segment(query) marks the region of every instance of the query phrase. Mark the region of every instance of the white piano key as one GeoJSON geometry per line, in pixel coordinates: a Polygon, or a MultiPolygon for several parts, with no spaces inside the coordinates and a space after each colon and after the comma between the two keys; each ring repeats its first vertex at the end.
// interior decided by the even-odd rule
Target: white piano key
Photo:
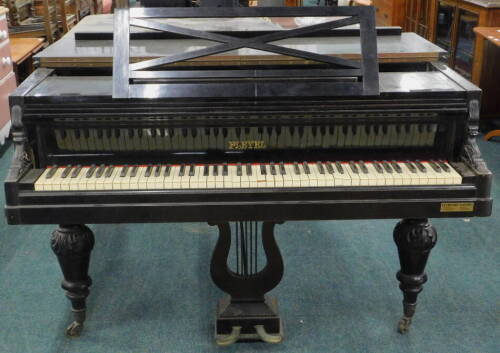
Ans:
{"type": "Polygon", "coordinates": [[[366,163],[367,166],[370,172],[371,178],[372,176],[374,180],[375,178],[375,185],[378,186],[382,186],[386,185],[385,175],[384,170],[380,163],[378,162],[374,162],[370,163],[366,163]]]}
{"type": "Polygon", "coordinates": [[[360,186],[360,182],[359,169],[356,165],[352,165],[351,163],[346,163],[348,164],[343,165],[345,171],[349,174],[352,186],[360,186]],[[357,173],[356,171],[357,169],[357,173]]]}
{"type": "Polygon", "coordinates": [[[47,176],[51,171],[52,168],[46,168],[42,174],[37,180],[34,184],[34,190],[37,191],[45,191],[45,186],[47,183],[47,176]]]}

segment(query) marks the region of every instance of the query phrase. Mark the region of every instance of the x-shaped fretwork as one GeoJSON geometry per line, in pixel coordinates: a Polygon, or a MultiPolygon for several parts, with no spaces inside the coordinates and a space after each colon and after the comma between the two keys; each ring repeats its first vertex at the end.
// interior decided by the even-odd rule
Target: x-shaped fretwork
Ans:
{"type": "Polygon", "coordinates": [[[279,40],[324,30],[342,27],[348,25],[359,23],[359,19],[356,15],[340,19],[290,30],[286,30],[258,36],[251,38],[240,38],[221,34],[190,29],[167,24],[134,18],[130,18],[130,25],[150,29],[179,34],[191,37],[210,40],[224,44],[216,45],[202,49],[139,62],[130,65],[130,70],[137,70],[150,69],[177,62],[206,56],[237,49],[244,48],[249,48],[286,55],[349,68],[359,69],[361,65],[357,62],[337,57],[333,57],[279,46],[267,43],[279,40]]]}

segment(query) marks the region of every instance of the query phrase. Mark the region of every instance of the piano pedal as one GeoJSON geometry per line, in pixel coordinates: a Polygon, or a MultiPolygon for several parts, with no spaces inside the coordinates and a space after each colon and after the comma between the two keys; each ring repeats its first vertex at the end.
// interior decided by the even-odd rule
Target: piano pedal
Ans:
{"type": "Polygon", "coordinates": [[[283,337],[281,333],[277,334],[271,334],[267,333],[265,328],[264,325],[255,325],[256,332],[262,341],[273,344],[281,343],[283,339],[283,337]]]}
{"type": "Polygon", "coordinates": [[[231,333],[226,335],[217,335],[216,333],[216,344],[220,346],[228,346],[236,342],[237,342],[241,335],[241,331],[242,327],[240,326],[233,326],[232,329],[231,333]]]}
{"type": "Polygon", "coordinates": [[[282,342],[283,338],[283,330],[282,321],[278,313],[278,304],[276,298],[270,297],[266,297],[264,302],[237,303],[231,302],[231,298],[228,296],[219,301],[218,313],[215,328],[215,340],[218,346],[227,346],[237,342],[262,341],[267,343],[276,344],[282,342]]]}
{"type": "Polygon", "coordinates": [[[242,326],[233,326],[230,334],[216,334],[215,339],[217,346],[228,346],[239,341],[245,342],[252,341],[262,341],[266,343],[275,344],[281,343],[283,340],[282,327],[280,322],[279,332],[275,334],[271,334],[266,331],[265,325],[254,325],[255,333],[242,333],[242,326]]]}
{"type": "Polygon", "coordinates": [[[72,322],[66,329],[66,335],[70,337],[79,337],[84,327],[84,323],[86,316],[85,309],[81,309],[83,310],[72,310],[74,317],[75,321],[72,322]]]}

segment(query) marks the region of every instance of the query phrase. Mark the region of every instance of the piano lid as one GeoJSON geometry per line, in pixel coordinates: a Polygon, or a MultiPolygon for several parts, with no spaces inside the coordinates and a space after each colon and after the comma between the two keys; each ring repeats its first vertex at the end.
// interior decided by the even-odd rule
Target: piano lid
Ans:
{"type": "MultiPolygon", "coordinates": [[[[464,89],[441,72],[437,71],[431,71],[427,72],[382,72],[379,74],[380,90],[381,94],[386,94],[404,92],[438,92],[442,91],[455,92],[462,92],[464,89]]],[[[91,96],[111,96],[112,92],[112,76],[60,76],[54,75],[48,77],[26,94],[28,96],[70,96],[74,95],[91,96]]]]}

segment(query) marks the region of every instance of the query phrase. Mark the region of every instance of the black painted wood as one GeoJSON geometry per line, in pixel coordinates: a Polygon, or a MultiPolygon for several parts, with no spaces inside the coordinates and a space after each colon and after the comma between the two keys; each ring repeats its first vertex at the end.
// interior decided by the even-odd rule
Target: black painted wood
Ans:
{"type": "MultiPolygon", "coordinates": [[[[283,260],[274,236],[274,230],[275,224],[283,222],[263,222],[261,232],[263,249],[265,253],[266,263],[265,267],[257,272],[252,272],[246,268],[240,273],[232,271],[227,264],[231,246],[231,231],[229,222],[210,223],[219,227],[219,238],[214,250],[211,262],[210,270],[213,281],[220,289],[229,294],[230,300],[224,299],[219,303],[219,307],[216,324],[216,335],[229,335],[233,327],[240,326],[242,334],[255,334],[255,325],[263,325],[268,334],[279,334],[281,330],[281,322],[274,299],[265,297],[265,294],[277,286],[281,280],[284,269],[283,260]]],[[[248,228],[239,222],[235,227],[241,227],[241,247],[245,242],[250,245],[248,240],[248,228]]],[[[253,254],[242,251],[242,263],[246,262],[253,254]]],[[[245,250],[250,251],[250,247],[245,250]]]]}
{"type": "Polygon", "coordinates": [[[92,281],[88,273],[90,254],[94,245],[94,236],[91,230],[84,225],[77,225],[61,225],[52,233],[51,242],[51,248],[56,255],[62,271],[64,278],[61,285],[66,292],[66,296],[71,302],[74,321],[66,330],[67,335],[72,336],[78,336],[83,328],[83,326],[86,316],[86,301],[92,281]]]}
{"type": "Polygon", "coordinates": [[[404,315],[399,324],[398,329],[400,333],[405,333],[409,328],[412,318],[415,313],[418,295],[423,289],[423,285],[427,280],[427,276],[425,272],[425,268],[431,250],[435,245],[437,241],[437,232],[427,219],[404,219],[395,226],[394,233],[394,240],[397,246],[401,268],[397,275],[404,298],[403,301],[404,315]]]}

